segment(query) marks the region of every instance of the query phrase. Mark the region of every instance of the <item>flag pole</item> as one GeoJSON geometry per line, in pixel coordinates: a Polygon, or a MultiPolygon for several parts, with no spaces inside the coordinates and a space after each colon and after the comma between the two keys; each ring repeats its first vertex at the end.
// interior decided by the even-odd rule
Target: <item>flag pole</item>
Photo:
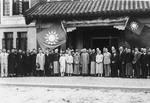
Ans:
{"type": "Polygon", "coordinates": [[[126,17],[126,18],[125,29],[130,18],[128,17],[126,17]]]}

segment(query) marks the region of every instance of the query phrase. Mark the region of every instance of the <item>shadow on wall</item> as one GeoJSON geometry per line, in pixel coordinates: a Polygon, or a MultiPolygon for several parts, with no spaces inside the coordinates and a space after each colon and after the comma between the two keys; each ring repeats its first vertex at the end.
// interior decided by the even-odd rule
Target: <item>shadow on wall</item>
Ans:
{"type": "Polygon", "coordinates": [[[150,47],[150,28],[146,26],[145,26],[142,31],[140,35],[138,35],[127,29],[125,31],[125,37],[126,41],[128,41],[131,46],[134,47],[134,46],[137,47],[150,47]]]}

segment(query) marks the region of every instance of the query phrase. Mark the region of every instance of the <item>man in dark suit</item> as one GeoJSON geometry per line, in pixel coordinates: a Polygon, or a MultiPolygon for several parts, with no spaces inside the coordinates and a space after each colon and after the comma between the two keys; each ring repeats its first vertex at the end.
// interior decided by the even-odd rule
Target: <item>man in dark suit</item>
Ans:
{"type": "Polygon", "coordinates": [[[119,49],[119,67],[120,71],[119,75],[122,77],[125,77],[125,59],[126,53],[122,46],[120,46],[119,49]]]}
{"type": "Polygon", "coordinates": [[[148,72],[147,75],[148,73],[148,78],[150,78],[150,47],[147,54],[148,56],[148,72]]]}
{"type": "Polygon", "coordinates": [[[141,51],[140,53],[138,48],[135,48],[134,56],[133,60],[132,64],[133,62],[134,75],[134,77],[139,78],[140,77],[141,65],[140,61],[141,55],[141,51]]]}
{"type": "Polygon", "coordinates": [[[111,69],[112,67],[111,74],[112,77],[117,77],[118,75],[118,62],[119,58],[118,57],[118,52],[117,54],[116,49],[112,49],[111,60],[111,69]]]}
{"type": "Polygon", "coordinates": [[[31,57],[30,50],[26,50],[28,51],[24,54],[23,65],[24,63],[24,72],[25,74],[23,75],[27,76],[31,76],[32,71],[31,64],[31,57]]]}
{"type": "Polygon", "coordinates": [[[11,52],[8,57],[8,70],[9,76],[14,76],[18,74],[17,69],[17,56],[15,52],[15,49],[12,49],[11,52]]]}
{"type": "Polygon", "coordinates": [[[23,68],[23,62],[24,56],[22,52],[22,50],[19,50],[17,54],[17,70],[19,74],[17,75],[20,76],[24,76],[24,72],[25,72],[23,68]]]}
{"type": "Polygon", "coordinates": [[[54,76],[57,75],[61,74],[60,73],[59,62],[60,55],[58,51],[58,49],[55,49],[54,53],[53,54],[53,70],[54,76]]]}
{"type": "Polygon", "coordinates": [[[50,71],[50,74],[51,76],[54,75],[53,70],[53,65],[54,55],[53,50],[50,50],[49,57],[50,62],[49,60],[50,64],[49,67],[50,71]]]}
{"type": "Polygon", "coordinates": [[[45,58],[45,74],[46,76],[50,76],[50,60],[49,49],[46,49],[45,58]]]}
{"type": "Polygon", "coordinates": [[[141,61],[142,75],[143,78],[147,78],[148,74],[148,66],[149,62],[147,53],[146,52],[146,48],[143,48],[143,53],[142,53],[140,61],[141,61]]]}
{"type": "Polygon", "coordinates": [[[36,49],[33,49],[31,53],[31,63],[32,75],[34,76],[38,75],[36,73],[36,59],[37,53],[36,49]]]}

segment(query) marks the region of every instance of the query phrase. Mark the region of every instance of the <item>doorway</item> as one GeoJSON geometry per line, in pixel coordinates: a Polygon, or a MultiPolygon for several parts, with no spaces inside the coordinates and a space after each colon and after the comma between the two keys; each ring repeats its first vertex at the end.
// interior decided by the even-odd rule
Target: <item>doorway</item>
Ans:
{"type": "Polygon", "coordinates": [[[115,46],[117,49],[118,45],[118,39],[120,38],[116,37],[95,37],[91,39],[91,47],[94,48],[100,48],[101,50],[105,47],[109,49],[111,49],[112,46],[115,46]]]}
{"type": "Polygon", "coordinates": [[[90,48],[94,48],[92,49],[99,48],[102,50],[102,48],[107,47],[109,50],[111,47],[112,46],[116,46],[114,47],[118,48],[119,44],[120,41],[123,36],[122,34],[124,34],[123,32],[118,30],[118,29],[113,28],[113,26],[100,26],[94,27],[95,26],[91,27],[78,27],[75,31],[68,33],[67,43],[67,47],[70,47],[75,49],[90,48]]]}
{"type": "Polygon", "coordinates": [[[104,47],[110,48],[108,47],[109,45],[109,39],[92,39],[91,49],[92,48],[99,48],[101,51],[103,48],[104,47]]]}

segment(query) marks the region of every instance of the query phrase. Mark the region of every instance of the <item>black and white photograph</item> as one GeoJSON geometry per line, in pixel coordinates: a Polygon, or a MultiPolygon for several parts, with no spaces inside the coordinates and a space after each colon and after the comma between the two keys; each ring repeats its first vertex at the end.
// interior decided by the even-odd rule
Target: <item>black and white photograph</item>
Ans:
{"type": "Polygon", "coordinates": [[[150,0],[0,0],[0,103],[150,103],[150,0]]]}

